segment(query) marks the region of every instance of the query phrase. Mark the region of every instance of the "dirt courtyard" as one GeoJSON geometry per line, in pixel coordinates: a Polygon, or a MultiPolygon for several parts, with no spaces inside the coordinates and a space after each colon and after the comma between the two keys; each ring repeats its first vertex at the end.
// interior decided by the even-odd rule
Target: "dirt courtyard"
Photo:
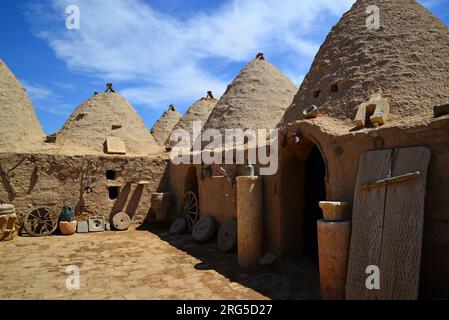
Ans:
{"type": "Polygon", "coordinates": [[[298,277],[302,270],[295,268],[294,272],[274,269],[261,269],[253,271],[240,270],[235,263],[235,254],[224,254],[219,252],[214,243],[200,245],[192,242],[191,236],[171,236],[164,232],[139,231],[134,229],[127,232],[114,232],[79,234],[68,237],[55,236],[39,238],[17,237],[12,241],[0,243],[0,299],[86,299],[151,300],[168,299],[232,300],[261,299],[312,299],[318,297],[314,279],[310,277],[298,277]],[[80,268],[80,290],[70,290],[66,288],[66,280],[70,274],[66,273],[66,268],[73,265],[80,268]]]}

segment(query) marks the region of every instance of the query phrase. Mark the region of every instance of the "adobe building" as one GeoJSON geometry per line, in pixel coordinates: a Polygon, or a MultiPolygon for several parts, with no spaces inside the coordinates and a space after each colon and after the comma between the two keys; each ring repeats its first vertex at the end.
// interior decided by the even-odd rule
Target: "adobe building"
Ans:
{"type": "Polygon", "coordinates": [[[166,170],[168,162],[168,157],[154,139],[133,107],[117,93],[109,92],[96,95],[82,103],[73,113],[58,134],[46,139],[25,90],[2,62],[0,89],[2,116],[0,157],[1,173],[0,196],[2,203],[13,203],[21,223],[25,215],[36,208],[51,208],[57,215],[63,206],[68,205],[73,208],[78,219],[101,216],[108,222],[116,213],[125,212],[136,223],[142,222],[147,216],[150,209],[151,194],[156,191],[166,191],[168,179],[166,170]]]}
{"type": "MultiPolygon", "coordinates": [[[[449,215],[448,211],[449,149],[449,28],[414,0],[358,0],[327,36],[298,91],[292,82],[260,54],[241,71],[218,102],[211,95],[196,102],[174,128],[183,128],[192,133],[192,120],[201,120],[205,129],[279,129],[279,169],[275,175],[258,177],[258,198],[262,215],[260,231],[263,249],[259,254],[270,252],[282,261],[310,261],[315,273],[320,273],[319,259],[323,250],[319,248],[317,227],[325,218],[318,202],[348,203],[344,210],[352,225],[351,240],[344,252],[327,252],[348,257],[341,267],[343,298],[393,299],[404,298],[449,298],[449,215]],[[365,266],[380,264],[383,292],[367,292],[365,266]],[[367,27],[367,6],[379,7],[380,29],[374,30],[367,27]]],[[[24,90],[7,68],[1,63],[0,110],[10,119],[0,127],[0,198],[15,205],[20,215],[37,206],[59,208],[66,204],[73,206],[78,216],[102,215],[108,218],[125,211],[136,222],[141,222],[150,214],[152,193],[159,192],[171,194],[170,220],[189,212],[183,205],[184,198],[193,194],[196,202],[195,219],[211,215],[221,224],[236,218],[240,209],[238,180],[247,174],[247,163],[238,165],[174,165],[148,131],[132,106],[116,93],[104,93],[87,100],[74,113],[56,136],[45,138],[24,90]]],[[[252,159],[256,177],[260,171],[258,159],[252,159]]],[[[164,145],[173,147],[173,142],[168,139],[164,145]]]]}
{"type": "MultiPolygon", "coordinates": [[[[326,38],[290,107],[286,107],[293,85],[285,81],[268,81],[280,76],[264,60],[259,58],[249,64],[229,87],[210,117],[204,128],[279,128],[279,171],[275,176],[263,176],[263,251],[273,253],[281,259],[298,261],[302,259],[314,261],[318,273],[318,257],[317,222],[323,218],[323,212],[319,206],[320,201],[346,202],[349,216],[354,212],[352,238],[347,278],[348,284],[362,274],[354,274],[357,258],[366,263],[372,253],[368,248],[381,242],[395,266],[390,265],[385,277],[392,284],[396,276],[415,287],[406,288],[414,298],[418,287],[420,297],[449,297],[448,205],[446,183],[449,173],[445,165],[449,159],[448,141],[449,65],[449,28],[414,0],[387,1],[381,0],[374,3],[380,10],[380,30],[367,29],[367,8],[373,1],[359,0],[342,18],[326,38]],[[425,189],[406,189],[402,197],[368,201],[367,211],[370,204],[392,202],[402,215],[393,220],[383,235],[384,241],[373,241],[370,236],[381,237],[382,221],[378,227],[370,216],[363,216],[363,207],[353,208],[353,203],[360,201],[359,184],[392,179],[408,179],[420,165],[425,189]],[[370,167],[365,155],[371,151],[385,152],[389,160],[370,167]],[[418,150],[430,150],[430,163],[427,169],[427,159],[422,158],[418,150]],[[420,215],[407,217],[404,212],[418,212],[420,215]],[[393,239],[387,238],[392,232],[399,235],[393,239]],[[269,108],[263,108],[267,100],[272,102],[269,108]],[[270,114],[279,115],[279,122],[271,122],[277,119],[270,114]],[[359,168],[362,177],[357,182],[359,168]],[[401,151],[409,156],[401,158],[401,151]]],[[[236,217],[236,189],[231,179],[246,174],[245,165],[233,166],[176,166],[170,165],[170,189],[175,196],[174,213],[182,212],[181,204],[184,193],[193,190],[198,196],[200,216],[214,215],[220,223],[236,217]]],[[[358,298],[366,294],[366,288],[353,288],[358,298]]],[[[398,294],[376,298],[398,298],[398,294]]],[[[383,252],[374,262],[384,259],[383,252]]]]}
{"type": "MultiPolygon", "coordinates": [[[[295,86],[285,75],[269,62],[265,60],[262,54],[258,54],[256,58],[243,68],[239,74],[228,87],[225,93],[220,99],[204,125],[203,130],[214,129],[221,130],[238,128],[245,129],[274,129],[290,104],[297,90],[295,86]]],[[[176,165],[170,164],[170,188],[173,199],[173,205],[171,209],[172,218],[183,212],[183,199],[188,192],[193,192],[197,197],[199,215],[203,217],[209,215],[214,216],[221,225],[237,216],[237,204],[235,182],[235,177],[245,174],[246,165],[214,165],[208,166],[200,164],[184,165],[176,165]]],[[[254,159],[254,165],[257,166],[257,159],[254,159]]],[[[192,123],[187,123],[188,126],[192,127],[192,123]]]]}
{"type": "Polygon", "coordinates": [[[171,132],[181,119],[181,115],[178,113],[173,105],[170,105],[168,109],[164,112],[160,119],[156,122],[151,130],[152,135],[156,141],[160,146],[165,148],[165,142],[169,137],[171,132]]]}
{"type": "MultiPolygon", "coordinates": [[[[443,113],[434,113],[434,108],[449,104],[449,28],[414,0],[374,1],[358,0],[332,30],[321,47],[293,102],[278,125],[281,130],[279,175],[265,179],[265,196],[269,197],[265,213],[266,221],[274,229],[266,240],[270,247],[284,256],[297,255],[316,255],[316,221],[323,218],[317,203],[322,200],[343,201],[349,204],[348,212],[358,213],[361,208],[351,208],[358,190],[356,186],[359,168],[374,176],[382,170],[379,165],[366,168],[362,155],[366,151],[392,149],[394,166],[408,166],[407,161],[417,161],[414,165],[419,166],[420,155],[412,153],[406,160],[396,156],[399,148],[420,146],[431,149],[431,158],[427,176],[427,190],[424,209],[424,223],[415,217],[399,220],[388,227],[398,230],[397,251],[393,254],[405,258],[402,267],[418,270],[421,262],[421,271],[414,275],[407,274],[398,264],[395,270],[412,283],[420,276],[420,295],[426,297],[449,297],[449,277],[449,223],[447,189],[449,150],[449,117],[443,113]],[[381,29],[370,31],[366,26],[366,8],[374,4],[380,8],[381,29]],[[419,252],[421,227],[423,230],[422,259],[419,252]],[[417,262],[403,257],[419,255],[417,262]]],[[[367,249],[371,243],[369,227],[365,225],[366,237],[355,238],[356,221],[359,217],[353,217],[352,242],[359,241],[367,249]]],[[[406,202],[419,204],[418,197],[413,198],[414,190],[406,191],[397,210],[411,211],[412,207],[404,208],[406,202]]],[[[351,250],[357,251],[357,244],[351,243],[351,250]]],[[[389,244],[385,238],[382,246],[387,248],[389,244]]],[[[353,277],[348,269],[348,279],[353,277]]],[[[383,201],[374,197],[371,201],[383,201]]],[[[416,169],[398,173],[405,174],[416,169]]]]}
{"type": "Polygon", "coordinates": [[[0,128],[2,128],[0,139],[0,150],[5,151],[23,150],[24,149],[30,150],[38,148],[44,139],[44,133],[35,113],[32,105],[28,98],[25,88],[23,88],[15,77],[2,60],[0,60],[0,128]]]}
{"type": "MultiPolygon", "coordinates": [[[[172,132],[179,129],[187,131],[191,135],[193,135],[193,122],[200,122],[203,127],[207,121],[211,113],[216,106],[218,101],[214,98],[213,94],[210,90],[206,96],[201,98],[192,105],[188,109],[184,115],[174,127],[172,132]]],[[[171,141],[170,136],[168,136],[164,144],[168,147],[173,147],[176,143],[175,141],[171,141]]]]}

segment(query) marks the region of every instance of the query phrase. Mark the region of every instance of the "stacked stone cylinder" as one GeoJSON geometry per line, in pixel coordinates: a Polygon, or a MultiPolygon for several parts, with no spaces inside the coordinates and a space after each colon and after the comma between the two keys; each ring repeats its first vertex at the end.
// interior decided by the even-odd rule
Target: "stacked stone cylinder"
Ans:
{"type": "Polygon", "coordinates": [[[252,176],[237,177],[237,202],[238,256],[238,266],[245,268],[256,268],[259,260],[262,256],[263,251],[263,210],[262,177],[252,176]]]}
{"type": "Polygon", "coordinates": [[[317,227],[318,231],[319,259],[320,282],[321,298],[327,300],[343,300],[345,297],[345,287],[347,267],[349,254],[349,250],[351,229],[351,223],[345,211],[346,203],[338,202],[320,202],[321,209],[322,207],[324,219],[318,221],[317,227]]]}

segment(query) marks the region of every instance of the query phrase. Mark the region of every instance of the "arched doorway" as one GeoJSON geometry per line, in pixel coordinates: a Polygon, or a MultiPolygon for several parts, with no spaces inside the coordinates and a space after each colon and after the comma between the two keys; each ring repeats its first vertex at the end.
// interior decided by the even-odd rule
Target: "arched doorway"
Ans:
{"type": "Polygon", "coordinates": [[[281,157],[280,192],[281,220],[281,249],[284,257],[289,258],[308,258],[313,262],[317,262],[318,254],[317,227],[317,221],[322,219],[322,211],[319,206],[319,202],[326,200],[326,187],[325,183],[326,173],[326,164],[318,146],[307,140],[303,140],[299,145],[290,146],[281,157]]]}
{"type": "Polygon", "coordinates": [[[323,214],[318,202],[326,200],[326,187],[325,183],[326,171],[326,166],[320,151],[316,145],[314,145],[305,163],[304,169],[305,177],[304,211],[303,230],[303,235],[304,255],[310,258],[316,263],[318,256],[317,221],[323,218],[323,214]]]}

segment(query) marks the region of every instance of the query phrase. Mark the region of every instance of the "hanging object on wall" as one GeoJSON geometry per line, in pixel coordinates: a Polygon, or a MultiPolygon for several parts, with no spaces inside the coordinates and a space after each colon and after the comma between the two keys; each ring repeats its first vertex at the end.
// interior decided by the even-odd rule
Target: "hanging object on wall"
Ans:
{"type": "Polygon", "coordinates": [[[209,165],[207,166],[203,166],[201,169],[201,178],[211,177],[213,175],[213,171],[211,166],[209,165]]]}
{"type": "Polygon", "coordinates": [[[7,171],[4,167],[2,163],[0,161],[0,176],[4,182],[5,182],[10,193],[15,197],[17,193],[17,192],[14,185],[11,180],[9,175],[7,171]]]}
{"type": "Polygon", "coordinates": [[[319,110],[317,106],[315,105],[310,105],[310,106],[306,108],[303,112],[303,114],[304,118],[309,119],[317,118],[319,114],[319,110]]]}

